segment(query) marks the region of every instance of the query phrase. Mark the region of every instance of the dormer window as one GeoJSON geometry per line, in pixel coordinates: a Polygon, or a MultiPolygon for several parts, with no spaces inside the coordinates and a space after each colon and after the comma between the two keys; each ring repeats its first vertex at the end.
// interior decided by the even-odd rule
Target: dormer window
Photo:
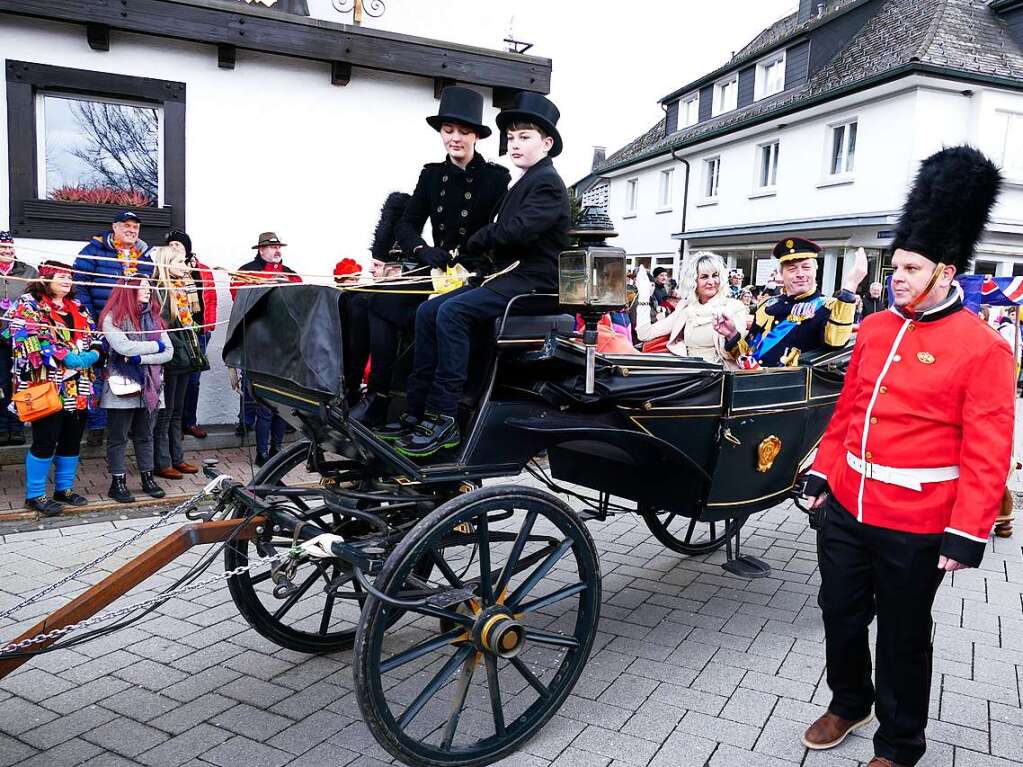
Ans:
{"type": "Polygon", "coordinates": [[[685,128],[696,124],[699,120],[699,93],[694,93],[680,101],[679,112],[679,128],[685,128]]]}
{"type": "Polygon", "coordinates": [[[785,74],[785,53],[782,51],[777,54],[762,61],[757,64],[755,78],[755,99],[759,100],[778,93],[784,90],[785,74]]]}
{"type": "Polygon", "coordinates": [[[713,117],[733,110],[737,108],[738,77],[736,73],[727,79],[715,83],[714,92],[713,117]]]}

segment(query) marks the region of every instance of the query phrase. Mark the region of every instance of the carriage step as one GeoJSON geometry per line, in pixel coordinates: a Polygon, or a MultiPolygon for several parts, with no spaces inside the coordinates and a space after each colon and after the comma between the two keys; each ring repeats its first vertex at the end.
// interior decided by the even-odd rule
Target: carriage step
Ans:
{"type": "Polygon", "coordinates": [[[445,609],[468,601],[476,596],[473,590],[469,588],[451,588],[430,595],[427,599],[427,603],[432,606],[445,609]]]}
{"type": "Polygon", "coordinates": [[[740,577],[751,579],[755,579],[769,577],[772,573],[772,567],[762,560],[748,555],[741,555],[728,560],[721,566],[725,571],[740,577]]]}

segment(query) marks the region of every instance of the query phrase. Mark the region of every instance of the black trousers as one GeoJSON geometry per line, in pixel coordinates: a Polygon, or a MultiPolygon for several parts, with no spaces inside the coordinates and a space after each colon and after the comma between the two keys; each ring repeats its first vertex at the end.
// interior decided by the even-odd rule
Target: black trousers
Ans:
{"type": "Polygon", "coordinates": [[[30,452],[37,458],[48,459],[54,456],[70,457],[79,456],[81,438],[86,424],[86,411],[82,410],[69,411],[64,410],[31,423],[32,437],[30,452]]]}
{"type": "Polygon", "coordinates": [[[350,404],[354,404],[359,399],[363,373],[370,355],[370,315],[371,293],[344,292],[341,299],[343,359],[343,372],[345,379],[346,395],[350,404]]]}
{"type": "Polygon", "coordinates": [[[818,553],[821,581],[818,603],[822,609],[826,636],[827,681],[833,696],[828,710],[846,719],[862,719],[873,706],[880,725],[874,737],[875,754],[910,767],[924,755],[932,669],[932,633],[931,606],[944,572],[936,568],[942,539],[941,534],[912,534],[862,524],[831,497],[825,507],[823,523],[818,533],[818,553]],[[877,615],[876,690],[871,680],[871,657],[868,641],[868,626],[877,615]]]}
{"type": "Polygon", "coordinates": [[[413,327],[418,307],[423,303],[424,297],[415,295],[377,293],[370,296],[369,303],[369,344],[372,361],[368,383],[368,390],[375,393],[385,395],[390,393],[393,383],[394,371],[398,356],[401,333],[413,327]]]}

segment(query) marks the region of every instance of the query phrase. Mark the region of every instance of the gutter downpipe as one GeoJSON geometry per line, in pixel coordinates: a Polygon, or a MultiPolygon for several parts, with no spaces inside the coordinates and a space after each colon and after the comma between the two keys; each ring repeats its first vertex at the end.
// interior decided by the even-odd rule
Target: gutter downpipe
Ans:
{"type": "MultiPolygon", "coordinates": [[[[683,205],[680,234],[684,235],[686,231],[687,221],[688,202],[691,168],[689,161],[677,155],[678,149],[672,149],[671,154],[674,159],[684,165],[686,177],[684,186],[683,205]]],[[[684,257],[685,241],[685,237],[680,237],[679,253],[680,259],[684,257]]]]}

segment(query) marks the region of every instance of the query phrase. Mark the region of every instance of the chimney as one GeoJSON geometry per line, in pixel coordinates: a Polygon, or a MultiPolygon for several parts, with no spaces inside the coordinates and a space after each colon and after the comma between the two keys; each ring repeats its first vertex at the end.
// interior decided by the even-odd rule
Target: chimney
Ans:
{"type": "Polygon", "coordinates": [[[797,23],[801,24],[813,19],[816,8],[817,0],[799,0],[797,23]]]}
{"type": "Polygon", "coordinates": [[[606,147],[600,146],[593,146],[593,157],[591,166],[591,170],[595,169],[600,165],[604,163],[606,158],[606,147]]]}
{"type": "Polygon", "coordinates": [[[816,17],[819,18],[824,15],[826,8],[826,3],[819,1],[817,4],[816,17]]]}

